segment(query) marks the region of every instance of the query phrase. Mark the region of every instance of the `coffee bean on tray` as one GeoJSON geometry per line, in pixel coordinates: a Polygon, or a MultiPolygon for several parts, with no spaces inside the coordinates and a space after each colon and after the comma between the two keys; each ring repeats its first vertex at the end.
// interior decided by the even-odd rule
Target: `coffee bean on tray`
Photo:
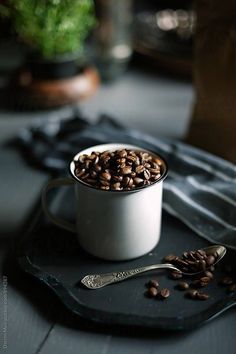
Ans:
{"type": "Polygon", "coordinates": [[[153,287],[157,289],[158,289],[159,285],[158,281],[154,279],[153,279],[149,281],[148,285],[149,287],[153,287]]]}
{"type": "Polygon", "coordinates": [[[209,294],[201,292],[197,292],[196,297],[197,299],[201,300],[205,301],[203,300],[208,300],[209,296],[209,294]]]}
{"type": "Polygon", "coordinates": [[[177,256],[170,254],[164,257],[164,262],[166,263],[170,263],[174,262],[177,258],[177,256]]]}
{"type": "Polygon", "coordinates": [[[151,287],[149,288],[147,293],[149,297],[153,297],[152,298],[157,296],[158,292],[157,288],[155,287],[151,287]]]}
{"type": "Polygon", "coordinates": [[[89,155],[84,154],[79,156],[78,160],[74,161],[75,165],[75,176],[79,179],[91,186],[102,190],[123,191],[148,186],[155,182],[160,178],[163,171],[163,164],[162,160],[153,155],[143,151],[135,151],[127,149],[120,149],[122,150],[98,152],[94,151],[89,155]],[[115,183],[120,182],[120,185],[115,183]]]}
{"type": "Polygon", "coordinates": [[[164,288],[160,290],[159,294],[162,299],[165,299],[169,297],[170,296],[170,292],[169,289],[165,288],[164,288]]]}
{"type": "Polygon", "coordinates": [[[188,297],[192,299],[195,299],[198,292],[197,290],[190,290],[186,293],[186,297],[188,297]]]}
{"type": "Polygon", "coordinates": [[[193,287],[197,288],[204,287],[208,285],[209,281],[206,281],[202,280],[203,278],[199,279],[198,279],[192,282],[191,285],[193,287]]]}
{"type": "Polygon", "coordinates": [[[185,290],[189,289],[189,284],[187,282],[183,281],[182,281],[177,284],[177,288],[180,290],[185,290]]]}
{"type": "Polygon", "coordinates": [[[176,280],[182,278],[182,276],[183,276],[181,272],[173,271],[169,274],[169,278],[176,280]]]}

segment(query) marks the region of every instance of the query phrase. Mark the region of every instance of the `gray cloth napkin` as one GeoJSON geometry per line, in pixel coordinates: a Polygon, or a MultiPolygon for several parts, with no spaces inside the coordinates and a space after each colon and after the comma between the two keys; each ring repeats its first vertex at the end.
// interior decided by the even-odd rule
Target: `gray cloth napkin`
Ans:
{"type": "Polygon", "coordinates": [[[22,131],[18,140],[23,148],[26,155],[39,166],[61,173],[66,171],[70,159],[82,148],[102,143],[127,143],[134,144],[159,154],[167,161],[169,168],[169,173],[167,178],[164,182],[163,208],[168,212],[176,217],[202,237],[214,243],[222,244],[236,251],[236,166],[231,163],[206,152],[187,145],[181,142],[168,139],[160,139],[135,130],[122,127],[115,121],[104,115],[96,124],[90,124],[85,120],[78,117],[61,121],[54,119],[22,131]]]}

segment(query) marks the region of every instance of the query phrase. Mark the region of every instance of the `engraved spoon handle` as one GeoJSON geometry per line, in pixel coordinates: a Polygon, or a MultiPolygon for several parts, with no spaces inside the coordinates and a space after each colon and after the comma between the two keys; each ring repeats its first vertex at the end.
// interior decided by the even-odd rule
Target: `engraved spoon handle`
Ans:
{"type": "Polygon", "coordinates": [[[180,270],[171,264],[165,263],[167,264],[156,264],[148,266],[118,272],[114,272],[102,274],[86,275],[81,281],[81,283],[85,286],[90,289],[97,289],[113,283],[119,282],[136,275],[142,273],[152,270],[159,269],[168,269],[178,271],[180,270]]]}

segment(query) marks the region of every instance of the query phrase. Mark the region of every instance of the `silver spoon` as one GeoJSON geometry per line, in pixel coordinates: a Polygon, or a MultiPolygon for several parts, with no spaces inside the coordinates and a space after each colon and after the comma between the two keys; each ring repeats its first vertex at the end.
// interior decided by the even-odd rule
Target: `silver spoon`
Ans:
{"type": "MultiPolygon", "coordinates": [[[[185,275],[191,276],[198,274],[203,272],[201,271],[193,273],[187,273],[183,272],[175,266],[167,263],[162,264],[155,264],[143,267],[117,272],[113,272],[102,274],[95,274],[87,275],[80,281],[84,286],[90,289],[97,289],[113,283],[119,282],[136,275],[142,273],[152,270],[161,269],[166,269],[179,272],[185,275]]],[[[224,246],[214,245],[203,249],[207,255],[212,255],[217,252],[218,256],[216,261],[213,265],[219,262],[224,256],[226,252],[226,248],[224,246]]]]}

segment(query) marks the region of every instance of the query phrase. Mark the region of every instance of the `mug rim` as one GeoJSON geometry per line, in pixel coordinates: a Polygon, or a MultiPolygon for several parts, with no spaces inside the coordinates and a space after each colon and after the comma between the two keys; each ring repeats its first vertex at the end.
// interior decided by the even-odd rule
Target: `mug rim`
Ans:
{"type": "Polygon", "coordinates": [[[126,194],[138,192],[148,188],[153,187],[157,184],[161,182],[167,177],[168,171],[168,165],[165,159],[160,155],[150,150],[134,145],[122,143],[106,143],[104,144],[100,144],[91,146],[84,149],[80,151],[75,155],[74,156],[69,165],[70,171],[70,173],[74,180],[82,185],[97,191],[100,192],[113,193],[126,194]],[[148,152],[157,157],[161,159],[164,164],[165,168],[164,172],[158,180],[149,185],[133,188],[135,189],[129,190],[104,190],[93,186],[83,181],[76,176],[74,172],[75,168],[75,162],[81,154],[85,151],[89,149],[94,150],[97,148],[101,147],[104,146],[104,151],[106,151],[105,147],[114,146],[114,148],[110,151],[115,150],[120,148],[135,149],[141,151],[148,152]],[[115,147],[116,144],[119,147],[115,147]]]}

